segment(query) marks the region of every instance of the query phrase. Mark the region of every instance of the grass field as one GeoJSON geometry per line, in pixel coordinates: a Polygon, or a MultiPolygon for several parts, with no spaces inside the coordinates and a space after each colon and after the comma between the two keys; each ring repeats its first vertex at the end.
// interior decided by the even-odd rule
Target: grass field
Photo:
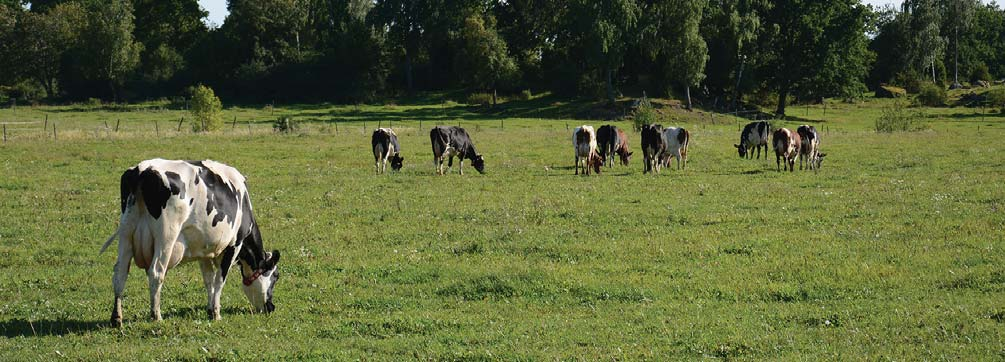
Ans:
{"type": "MultiPolygon", "coordinates": [[[[8,125],[11,139],[0,147],[0,345],[4,360],[198,359],[477,360],[516,359],[654,360],[675,359],[981,360],[1005,358],[1005,117],[968,108],[924,109],[927,131],[878,135],[870,128],[887,100],[864,103],[792,108],[789,115],[817,123],[827,157],[820,172],[776,173],[774,160],[739,160],[732,145],[738,138],[735,119],[680,112],[672,122],[692,130],[689,169],[643,176],[637,133],[629,136],[637,155],[630,167],[618,167],[593,177],[574,176],[570,126],[604,124],[511,109],[491,116],[461,106],[437,103],[372,106],[241,107],[227,110],[225,130],[204,136],[174,130],[184,111],[137,106],[115,111],[66,106],[1,110],[0,119],[27,123],[8,125]],[[239,287],[232,280],[223,293],[223,321],[205,320],[205,292],[197,265],[188,263],[169,272],[163,295],[164,322],[149,322],[146,276],[134,267],[126,289],[124,328],[109,328],[113,253],[96,253],[118,222],[118,175],[136,162],[153,157],[216,160],[238,167],[247,177],[267,248],[283,251],[275,314],[252,315],[239,287]],[[427,128],[461,122],[488,163],[486,174],[434,176],[427,128]],[[368,135],[377,122],[393,122],[404,148],[405,168],[398,174],[374,176],[368,135]],[[268,120],[285,114],[306,122],[299,135],[273,135],[268,120]],[[61,133],[53,141],[50,129],[42,130],[45,114],[61,133]],[[117,119],[122,119],[119,133],[103,128],[117,119]],[[238,115],[237,130],[228,123],[238,115]]],[[[801,119],[776,124],[794,127],[801,119]]]]}

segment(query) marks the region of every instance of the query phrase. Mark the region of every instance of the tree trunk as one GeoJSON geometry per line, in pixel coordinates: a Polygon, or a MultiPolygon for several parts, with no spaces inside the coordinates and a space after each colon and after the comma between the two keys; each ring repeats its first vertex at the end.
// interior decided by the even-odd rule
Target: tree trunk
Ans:
{"type": "Polygon", "coordinates": [[[492,95],[492,103],[493,109],[497,104],[497,91],[494,85],[493,84],[492,95]]]}
{"type": "Polygon", "coordinates": [[[612,80],[612,70],[607,68],[606,73],[606,89],[608,101],[612,104],[615,102],[614,90],[612,80]]]}
{"type": "Polygon", "coordinates": [[[954,35],[955,39],[954,44],[954,85],[959,84],[958,77],[958,27],[959,25],[957,24],[954,31],[954,35]]]}
{"type": "Polygon", "coordinates": [[[781,86],[779,90],[779,94],[778,103],[776,111],[776,115],[784,117],[785,115],[785,110],[787,103],[787,98],[789,94],[789,84],[784,84],[786,85],[781,86]]]}
{"type": "Polygon", "coordinates": [[[687,106],[687,110],[692,110],[692,102],[690,92],[690,86],[687,86],[686,89],[687,106]]]}
{"type": "Polygon", "coordinates": [[[413,68],[412,63],[411,54],[406,47],[405,58],[405,73],[407,89],[409,94],[411,94],[414,92],[413,83],[413,68]]]}

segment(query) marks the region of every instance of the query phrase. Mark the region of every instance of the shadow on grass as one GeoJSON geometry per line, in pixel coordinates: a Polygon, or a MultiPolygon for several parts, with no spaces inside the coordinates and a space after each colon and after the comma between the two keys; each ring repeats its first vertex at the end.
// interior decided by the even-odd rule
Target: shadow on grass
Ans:
{"type": "Polygon", "coordinates": [[[14,319],[0,322],[0,330],[3,336],[8,338],[23,337],[60,336],[76,333],[90,332],[110,326],[110,322],[106,321],[53,320],[42,320],[32,321],[21,319],[14,319]]]}

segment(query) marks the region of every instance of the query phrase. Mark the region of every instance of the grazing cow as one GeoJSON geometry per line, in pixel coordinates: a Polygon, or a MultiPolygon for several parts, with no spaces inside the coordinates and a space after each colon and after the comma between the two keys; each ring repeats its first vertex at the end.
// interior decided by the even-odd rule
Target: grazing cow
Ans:
{"type": "Polygon", "coordinates": [[[392,170],[398,171],[402,168],[404,158],[400,156],[400,148],[396,134],[391,128],[379,128],[374,131],[372,135],[372,148],[375,159],[376,174],[380,174],[386,171],[387,164],[390,160],[392,170]]]}
{"type": "Polygon", "coordinates": [[[644,156],[644,173],[659,172],[661,165],[660,158],[666,148],[662,135],[663,126],[657,124],[651,125],[643,125],[641,132],[641,146],[644,156]]]}
{"type": "Polygon", "coordinates": [[[802,125],[797,128],[797,132],[801,141],[800,154],[800,170],[803,169],[804,158],[806,160],[807,168],[818,172],[821,163],[826,154],[819,152],[819,145],[820,139],[819,135],[813,126],[806,125],[802,125]]]}
{"type": "Polygon", "coordinates": [[[121,212],[119,228],[102,246],[101,253],[118,237],[118,255],[113,274],[114,300],[111,322],[120,327],[122,323],[122,299],[131,261],[148,273],[151,318],[156,321],[161,320],[160,294],[166,271],[181,263],[195,260],[199,261],[208,297],[207,310],[210,318],[220,320],[220,296],[231,266],[236,262],[243,277],[243,289],[255,312],[272,312],[275,308],[273,301],[273,289],[279,277],[277,266],[280,256],[279,251],[265,252],[259,227],[253,215],[251,202],[244,178],[236,169],[213,161],[178,161],[155,159],[142,162],[124,172],[120,182],[121,212]]]}
{"type": "Polygon", "coordinates": [[[796,133],[784,128],[780,128],[773,133],[773,143],[776,156],[776,162],[778,171],[782,171],[781,165],[784,161],[787,170],[793,171],[795,159],[798,158],[800,149],[800,139],[796,133]]]}
{"type": "Polygon", "coordinates": [[[572,141],[575,149],[575,164],[576,174],[578,175],[581,162],[584,170],[584,175],[590,175],[590,167],[599,175],[603,161],[597,151],[597,138],[593,126],[583,125],[574,130],[572,141]]]}
{"type": "Polygon", "coordinates": [[[606,125],[600,127],[597,131],[597,138],[600,156],[604,163],[609,167],[613,167],[615,163],[614,154],[619,156],[623,165],[627,167],[633,153],[629,149],[627,138],[622,130],[615,126],[606,125]]]}
{"type": "Polygon", "coordinates": [[[745,158],[752,159],[754,156],[752,148],[756,148],[757,152],[757,158],[760,159],[762,145],[764,149],[765,160],[767,160],[769,134],[770,132],[770,127],[769,122],[761,121],[759,122],[752,122],[746,125],[741,133],[740,140],[740,144],[733,146],[737,148],[740,157],[745,158]]]}
{"type": "Polygon", "coordinates": [[[666,167],[670,167],[670,158],[677,158],[677,170],[686,169],[687,159],[687,150],[689,142],[689,132],[683,128],[669,127],[662,130],[662,137],[665,148],[664,153],[662,157],[663,163],[666,167]]]}
{"type": "Polygon", "coordinates": [[[441,175],[445,173],[443,167],[443,158],[448,158],[447,168],[452,168],[453,157],[457,156],[459,160],[459,173],[463,176],[463,160],[470,157],[472,166],[480,173],[484,173],[484,158],[476,152],[475,148],[468,134],[463,128],[451,126],[438,126],[431,129],[430,136],[434,158],[434,165],[437,170],[437,174],[441,175]]]}

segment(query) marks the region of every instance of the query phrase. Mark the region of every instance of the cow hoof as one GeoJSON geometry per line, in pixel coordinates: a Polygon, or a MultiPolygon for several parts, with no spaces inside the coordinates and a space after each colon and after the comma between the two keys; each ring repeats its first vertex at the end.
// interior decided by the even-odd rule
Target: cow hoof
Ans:
{"type": "Polygon", "coordinates": [[[122,318],[119,316],[112,316],[110,321],[112,326],[116,328],[122,328],[123,324],[122,318]]]}

